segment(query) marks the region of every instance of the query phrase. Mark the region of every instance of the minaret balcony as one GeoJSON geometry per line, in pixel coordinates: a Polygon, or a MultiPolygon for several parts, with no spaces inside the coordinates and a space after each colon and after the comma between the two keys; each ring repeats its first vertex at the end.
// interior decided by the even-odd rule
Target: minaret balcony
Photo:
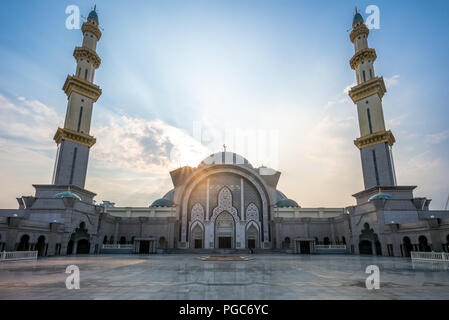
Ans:
{"type": "Polygon", "coordinates": [[[354,28],[350,34],[350,39],[353,44],[355,40],[358,36],[365,34],[368,38],[369,33],[369,29],[368,28],[365,24],[362,24],[354,28]]]}
{"type": "Polygon", "coordinates": [[[375,61],[377,57],[375,49],[371,48],[365,48],[356,52],[354,56],[352,57],[350,61],[350,65],[353,70],[356,70],[357,66],[364,61],[368,60],[375,61]]]}
{"type": "Polygon", "coordinates": [[[359,138],[354,141],[354,144],[360,149],[364,148],[381,143],[388,143],[391,147],[395,143],[395,139],[391,131],[389,130],[387,131],[382,131],[378,132],[362,137],[359,138]]]}
{"type": "Polygon", "coordinates": [[[101,65],[101,60],[97,53],[93,50],[89,48],[82,46],[84,47],[75,47],[73,55],[76,60],[83,59],[87,60],[87,61],[93,65],[96,70],[101,65]]]}
{"type": "Polygon", "coordinates": [[[380,99],[382,99],[386,91],[386,87],[384,82],[383,77],[376,77],[351,88],[348,94],[351,98],[355,104],[359,101],[366,98],[371,96],[377,93],[380,99]]]}
{"type": "Polygon", "coordinates": [[[95,103],[101,95],[102,91],[100,87],[86,80],[80,78],[76,76],[72,76],[68,75],[66,80],[64,84],[63,89],[69,99],[72,92],[76,92],[86,97],[91,98],[95,103]]]}
{"type": "Polygon", "coordinates": [[[84,145],[90,148],[91,147],[96,143],[96,139],[94,137],[84,133],[79,132],[65,128],[58,128],[57,132],[55,134],[54,139],[57,144],[59,144],[62,140],[66,140],[74,142],[79,144],[84,145]]]}
{"type": "Polygon", "coordinates": [[[98,27],[98,26],[95,25],[89,22],[84,22],[82,25],[81,29],[83,34],[86,32],[89,32],[96,36],[97,40],[100,40],[102,34],[98,27]]]}

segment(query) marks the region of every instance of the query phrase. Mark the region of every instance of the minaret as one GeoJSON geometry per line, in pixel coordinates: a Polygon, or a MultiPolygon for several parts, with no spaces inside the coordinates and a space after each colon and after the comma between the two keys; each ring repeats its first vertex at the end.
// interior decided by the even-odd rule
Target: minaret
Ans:
{"type": "Polygon", "coordinates": [[[93,105],[101,95],[101,88],[93,83],[94,79],[95,70],[100,66],[101,60],[96,52],[96,46],[101,36],[96,8],[89,13],[87,20],[82,26],[83,41],[81,47],[76,47],[73,54],[76,61],[76,69],[74,75],[68,75],[63,87],[68,99],[64,128],[59,128],[55,134],[54,139],[58,146],[52,184],[57,185],[74,185],[84,189],[90,148],[94,145],[96,141],[94,137],[90,135],[90,129],[93,105]]]}
{"type": "Polygon", "coordinates": [[[396,186],[396,180],[392,155],[392,147],[395,141],[395,138],[390,130],[386,130],[382,106],[382,99],[386,91],[386,89],[383,77],[376,77],[374,69],[374,62],[377,58],[376,51],[368,46],[369,29],[364,23],[363,17],[358,13],[356,8],[352,26],[353,28],[350,37],[351,42],[354,43],[355,53],[350,62],[350,66],[356,73],[357,85],[351,88],[349,95],[357,107],[360,132],[360,137],[354,141],[355,145],[360,149],[365,190],[375,186],[396,186]]]}

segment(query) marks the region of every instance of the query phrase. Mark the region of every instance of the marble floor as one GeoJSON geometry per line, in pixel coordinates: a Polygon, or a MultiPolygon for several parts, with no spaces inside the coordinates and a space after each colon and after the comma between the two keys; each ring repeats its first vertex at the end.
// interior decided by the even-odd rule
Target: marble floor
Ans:
{"type": "Polygon", "coordinates": [[[447,265],[437,265],[430,263],[422,263],[413,265],[410,259],[400,258],[342,255],[326,255],[260,254],[251,256],[254,260],[240,261],[202,261],[198,255],[187,254],[146,255],[119,255],[81,256],[45,258],[34,261],[0,262],[0,299],[208,299],[352,299],[449,299],[449,270],[447,265]],[[367,265],[377,265],[380,270],[380,290],[366,290],[365,281],[368,276],[365,272],[367,265]],[[80,290],[68,290],[64,284],[68,275],[65,271],[68,265],[77,265],[80,271],[80,290]]]}

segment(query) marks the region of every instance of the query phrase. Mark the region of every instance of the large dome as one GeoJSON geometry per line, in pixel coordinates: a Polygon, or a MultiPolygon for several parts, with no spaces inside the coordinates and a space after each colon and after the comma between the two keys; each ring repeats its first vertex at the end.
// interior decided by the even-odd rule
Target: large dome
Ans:
{"type": "Polygon", "coordinates": [[[240,155],[232,152],[218,152],[209,156],[202,161],[199,166],[218,164],[230,164],[247,166],[248,167],[253,168],[253,167],[247,159],[240,155]]]}

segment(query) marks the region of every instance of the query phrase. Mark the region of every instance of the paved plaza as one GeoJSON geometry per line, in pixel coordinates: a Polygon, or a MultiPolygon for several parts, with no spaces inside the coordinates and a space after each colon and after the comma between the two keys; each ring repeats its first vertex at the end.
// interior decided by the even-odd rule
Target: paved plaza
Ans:
{"type": "Polygon", "coordinates": [[[0,299],[205,299],[209,300],[222,299],[402,299],[449,299],[449,272],[447,266],[428,263],[412,264],[411,259],[365,256],[341,255],[315,255],[265,254],[251,255],[252,260],[241,259],[203,260],[198,258],[205,255],[182,254],[148,255],[119,255],[81,256],[46,258],[30,261],[4,262],[0,264],[0,299]],[[377,265],[380,269],[380,290],[366,290],[365,281],[368,276],[365,272],[367,265],[377,265]],[[65,271],[68,265],[77,265],[80,270],[80,290],[66,290],[65,282],[67,275],[65,271]]]}

